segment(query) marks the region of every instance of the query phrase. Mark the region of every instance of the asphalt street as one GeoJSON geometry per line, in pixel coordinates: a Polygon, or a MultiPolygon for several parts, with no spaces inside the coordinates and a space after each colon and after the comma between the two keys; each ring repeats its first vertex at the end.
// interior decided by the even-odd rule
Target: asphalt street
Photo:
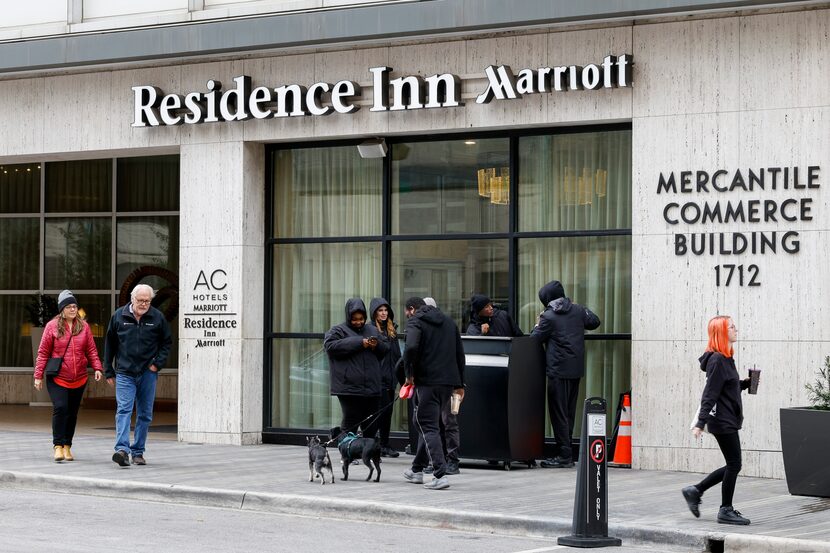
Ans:
{"type": "MultiPolygon", "coordinates": [[[[324,553],[331,551],[353,551],[457,553],[536,553],[574,550],[556,545],[555,539],[529,538],[426,528],[237,510],[54,493],[0,490],[0,549],[5,553],[25,553],[59,551],[63,553],[87,553],[121,551],[143,551],[159,553],[260,552],[324,553]]],[[[689,549],[630,547],[612,548],[615,553],[678,553],[689,549]]]]}

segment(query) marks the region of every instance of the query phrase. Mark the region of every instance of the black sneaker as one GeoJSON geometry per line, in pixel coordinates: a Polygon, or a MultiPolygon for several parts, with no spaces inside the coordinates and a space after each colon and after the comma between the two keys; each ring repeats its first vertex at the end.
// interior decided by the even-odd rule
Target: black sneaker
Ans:
{"type": "Polygon", "coordinates": [[[394,449],[390,447],[383,447],[381,450],[381,456],[384,457],[395,458],[399,457],[399,452],[398,452],[394,449]]]}
{"type": "Polygon", "coordinates": [[[731,506],[720,507],[717,517],[717,523],[736,525],[750,525],[750,520],[742,516],[742,514],[731,506]]]}
{"type": "Polygon", "coordinates": [[[541,468],[570,468],[574,467],[574,463],[572,459],[564,459],[560,457],[556,457],[552,459],[548,458],[540,462],[541,468]]]}
{"type": "Polygon", "coordinates": [[[701,499],[702,495],[696,486],[687,486],[682,489],[682,494],[686,501],[689,509],[696,518],[700,518],[699,506],[701,503],[701,499]]]}
{"type": "Polygon", "coordinates": [[[128,467],[130,464],[129,456],[126,451],[118,450],[113,454],[112,459],[117,464],[122,467],[128,467]]]}

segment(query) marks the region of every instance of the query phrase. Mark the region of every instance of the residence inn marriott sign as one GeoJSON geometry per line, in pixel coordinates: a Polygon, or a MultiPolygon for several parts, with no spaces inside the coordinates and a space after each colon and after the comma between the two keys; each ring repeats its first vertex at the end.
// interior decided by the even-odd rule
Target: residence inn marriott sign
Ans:
{"type": "MultiPolygon", "coordinates": [[[[234,87],[225,90],[220,80],[207,80],[207,92],[191,92],[184,95],[173,93],[166,94],[157,87],[149,85],[134,86],[134,127],[157,126],[289,117],[322,116],[334,113],[351,114],[360,109],[355,103],[363,97],[361,87],[356,81],[344,80],[334,83],[318,82],[308,86],[292,84],[271,88],[264,86],[253,87],[252,78],[244,75],[233,78],[234,87]]],[[[518,99],[524,95],[572,90],[594,90],[631,86],[632,55],[624,54],[619,57],[608,55],[598,64],[561,66],[521,70],[516,74],[506,65],[490,66],[485,69],[487,87],[476,99],[477,104],[486,104],[493,100],[518,99]]],[[[373,78],[373,112],[412,110],[463,106],[461,99],[461,80],[457,75],[446,73],[423,78],[419,76],[404,76],[390,80],[391,66],[369,68],[373,78]]]]}

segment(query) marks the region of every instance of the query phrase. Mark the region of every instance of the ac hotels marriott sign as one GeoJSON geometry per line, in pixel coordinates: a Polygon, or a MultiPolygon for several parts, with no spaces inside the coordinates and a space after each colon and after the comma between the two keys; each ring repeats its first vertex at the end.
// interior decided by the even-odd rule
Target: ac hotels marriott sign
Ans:
{"type": "MultiPolygon", "coordinates": [[[[154,85],[134,85],[134,127],[149,127],[229,121],[355,113],[361,107],[355,104],[363,98],[361,86],[354,81],[344,80],[335,83],[319,82],[310,85],[290,84],[274,87],[254,86],[251,77],[243,75],[232,79],[233,85],[227,88],[218,80],[207,80],[206,91],[195,91],[184,94],[166,93],[154,85]]],[[[573,65],[525,69],[515,72],[507,65],[489,66],[484,70],[487,86],[476,98],[476,104],[487,104],[493,100],[518,99],[525,95],[580,90],[595,90],[632,86],[633,58],[629,53],[618,56],[608,55],[600,63],[583,66],[573,65]]],[[[390,79],[391,67],[371,67],[373,104],[369,111],[378,112],[457,107],[464,105],[461,99],[461,78],[451,73],[437,74],[424,78],[420,76],[406,76],[390,79]]]]}

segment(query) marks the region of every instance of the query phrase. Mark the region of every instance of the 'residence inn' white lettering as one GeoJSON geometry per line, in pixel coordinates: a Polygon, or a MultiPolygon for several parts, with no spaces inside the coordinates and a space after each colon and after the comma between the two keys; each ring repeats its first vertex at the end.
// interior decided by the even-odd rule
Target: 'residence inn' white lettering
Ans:
{"type": "MultiPolygon", "coordinates": [[[[272,88],[261,86],[254,87],[251,77],[243,75],[232,78],[234,85],[226,89],[220,81],[212,79],[206,82],[206,91],[183,94],[166,94],[158,87],[150,85],[133,86],[134,100],[134,120],[131,127],[151,127],[258,119],[352,114],[358,111],[362,93],[361,87],[356,81],[344,80],[335,83],[317,82],[308,87],[297,84],[288,84],[272,88]]],[[[577,65],[523,69],[515,75],[508,65],[490,66],[485,69],[487,89],[476,97],[476,104],[486,104],[494,100],[518,99],[527,94],[624,87],[631,86],[632,55],[624,54],[618,57],[607,55],[601,64],[577,65]]],[[[461,80],[457,75],[446,73],[424,77],[413,75],[390,79],[392,67],[381,66],[368,69],[372,76],[372,112],[378,112],[459,107],[465,105],[461,100],[461,80]]]]}

